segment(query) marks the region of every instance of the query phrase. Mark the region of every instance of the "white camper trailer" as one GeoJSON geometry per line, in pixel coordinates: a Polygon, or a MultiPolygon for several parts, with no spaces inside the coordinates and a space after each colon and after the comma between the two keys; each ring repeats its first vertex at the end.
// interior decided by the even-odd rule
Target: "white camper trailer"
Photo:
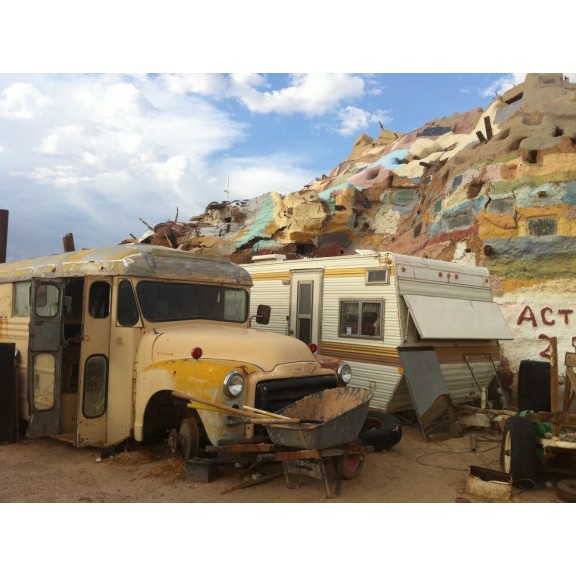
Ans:
{"type": "MultiPolygon", "coordinates": [[[[353,371],[353,385],[374,390],[371,408],[385,412],[399,412],[414,409],[412,392],[407,385],[401,350],[431,350],[436,356],[452,402],[469,404],[480,399],[496,381],[500,358],[499,341],[514,338],[492,296],[488,269],[386,252],[360,251],[355,255],[291,260],[282,255],[255,256],[250,264],[242,265],[252,276],[251,306],[255,310],[258,303],[272,306],[270,324],[259,328],[292,335],[309,344],[317,345],[319,353],[334,356],[350,364],[353,371]]],[[[415,363],[423,373],[420,380],[427,380],[424,364],[417,358],[415,363]]]]}

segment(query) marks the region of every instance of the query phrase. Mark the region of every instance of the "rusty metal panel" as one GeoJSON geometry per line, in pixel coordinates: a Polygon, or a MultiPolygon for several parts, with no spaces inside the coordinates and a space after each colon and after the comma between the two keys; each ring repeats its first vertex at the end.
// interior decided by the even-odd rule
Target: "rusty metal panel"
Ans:
{"type": "Polygon", "coordinates": [[[399,347],[398,351],[404,370],[406,380],[418,417],[423,434],[427,441],[439,439],[446,435],[455,436],[460,436],[461,432],[456,414],[435,352],[433,347],[399,347]]]}

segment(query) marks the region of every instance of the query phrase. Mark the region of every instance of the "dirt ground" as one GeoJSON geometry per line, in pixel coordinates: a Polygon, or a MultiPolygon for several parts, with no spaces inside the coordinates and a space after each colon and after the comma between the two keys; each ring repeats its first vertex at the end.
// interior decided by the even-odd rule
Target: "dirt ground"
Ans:
{"type": "MultiPolygon", "coordinates": [[[[231,464],[218,464],[216,478],[209,482],[199,482],[186,479],[184,460],[171,452],[168,443],[141,446],[121,452],[110,458],[102,459],[97,449],[79,449],[55,439],[23,439],[16,443],[0,445],[0,502],[5,503],[368,503],[467,503],[490,502],[494,500],[469,494],[466,488],[471,466],[499,471],[500,432],[492,429],[466,429],[462,437],[430,442],[425,442],[418,425],[404,424],[402,440],[389,451],[368,453],[359,477],[342,481],[340,494],[328,496],[321,480],[305,476],[299,482],[291,476],[292,487],[288,487],[280,464],[273,463],[251,470],[231,464]],[[275,472],[275,478],[241,488],[243,482],[258,481],[275,472]],[[477,440],[473,451],[472,433],[477,440]]],[[[541,476],[533,489],[513,488],[511,497],[504,503],[562,503],[556,494],[555,483],[559,478],[541,476]]],[[[328,462],[326,468],[331,491],[335,493],[336,479],[334,467],[328,462]]]]}

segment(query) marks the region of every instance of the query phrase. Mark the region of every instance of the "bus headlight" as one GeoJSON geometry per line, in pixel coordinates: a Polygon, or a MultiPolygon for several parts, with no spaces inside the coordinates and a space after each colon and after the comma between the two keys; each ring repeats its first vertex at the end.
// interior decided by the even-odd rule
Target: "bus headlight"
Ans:
{"type": "Polygon", "coordinates": [[[338,367],[337,372],[338,378],[343,384],[347,385],[351,381],[352,375],[352,370],[349,364],[345,363],[341,363],[338,367]]]}
{"type": "Polygon", "coordinates": [[[239,396],[242,392],[244,387],[244,378],[238,371],[233,371],[228,373],[224,379],[224,385],[223,383],[224,392],[229,396],[234,398],[239,396]]]}

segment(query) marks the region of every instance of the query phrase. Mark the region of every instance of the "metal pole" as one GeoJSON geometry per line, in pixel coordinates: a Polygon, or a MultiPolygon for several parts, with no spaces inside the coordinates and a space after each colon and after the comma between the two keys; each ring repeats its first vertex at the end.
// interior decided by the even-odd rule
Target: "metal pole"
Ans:
{"type": "Polygon", "coordinates": [[[7,249],[8,227],[9,211],[4,209],[0,209],[0,263],[6,263],[7,249]]]}
{"type": "Polygon", "coordinates": [[[63,242],[64,252],[71,252],[75,251],[74,239],[72,233],[67,233],[63,238],[63,242]]]}

